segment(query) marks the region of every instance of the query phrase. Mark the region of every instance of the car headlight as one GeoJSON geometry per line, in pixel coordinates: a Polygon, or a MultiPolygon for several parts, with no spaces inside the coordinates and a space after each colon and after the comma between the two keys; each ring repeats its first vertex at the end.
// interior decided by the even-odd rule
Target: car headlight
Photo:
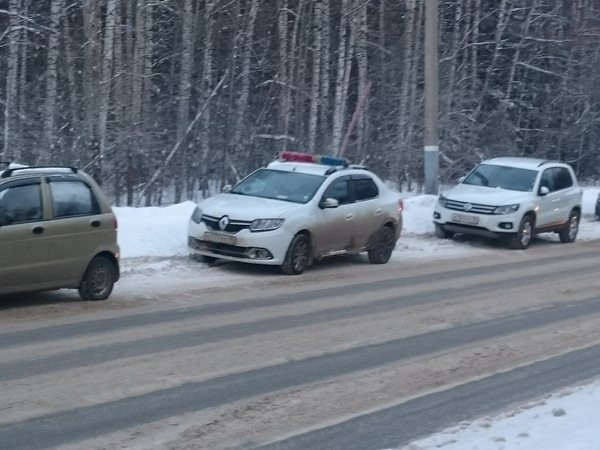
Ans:
{"type": "Polygon", "coordinates": [[[515,212],[519,209],[520,204],[514,204],[510,205],[505,205],[497,207],[494,211],[494,214],[501,215],[511,214],[515,212]]]}
{"type": "Polygon", "coordinates": [[[445,207],[446,207],[446,203],[447,201],[446,197],[440,194],[438,198],[438,202],[440,206],[445,207]]]}
{"type": "Polygon", "coordinates": [[[279,219],[257,219],[253,221],[250,225],[250,231],[255,232],[270,231],[278,229],[283,223],[284,219],[277,218],[279,219]]]}
{"type": "Polygon", "coordinates": [[[202,217],[202,210],[198,207],[196,207],[192,214],[191,219],[193,221],[197,224],[200,224],[202,217]]]}

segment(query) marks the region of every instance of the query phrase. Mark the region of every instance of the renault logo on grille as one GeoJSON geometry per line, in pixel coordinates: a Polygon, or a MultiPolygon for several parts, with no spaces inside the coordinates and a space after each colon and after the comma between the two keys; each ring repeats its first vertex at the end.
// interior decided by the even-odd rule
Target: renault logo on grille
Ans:
{"type": "Polygon", "coordinates": [[[219,226],[220,230],[225,230],[229,224],[230,222],[229,217],[227,216],[223,216],[219,221],[219,226]]]}
{"type": "Polygon", "coordinates": [[[464,211],[470,211],[473,207],[474,206],[470,203],[466,203],[463,207],[464,211]]]}

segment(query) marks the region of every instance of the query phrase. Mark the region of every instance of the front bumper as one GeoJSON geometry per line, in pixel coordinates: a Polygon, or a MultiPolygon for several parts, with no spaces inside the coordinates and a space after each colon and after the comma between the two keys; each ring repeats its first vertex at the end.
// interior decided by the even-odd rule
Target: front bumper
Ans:
{"type": "Polygon", "coordinates": [[[279,265],[283,264],[287,250],[293,236],[281,228],[273,231],[257,232],[251,232],[247,229],[234,233],[215,232],[208,229],[203,223],[197,224],[191,220],[188,231],[188,249],[191,254],[211,257],[246,263],[269,265],[279,265]]]}
{"type": "Polygon", "coordinates": [[[442,226],[445,230],[458,233],[474,234],[489,237],[496,237],[517,232],[518,228],[520,224],[521,216],[516,213],[503,215],[489,214],[476,214],[447,209],[440,206],[434,207],[433,219],[434,223],[442,226]]]}

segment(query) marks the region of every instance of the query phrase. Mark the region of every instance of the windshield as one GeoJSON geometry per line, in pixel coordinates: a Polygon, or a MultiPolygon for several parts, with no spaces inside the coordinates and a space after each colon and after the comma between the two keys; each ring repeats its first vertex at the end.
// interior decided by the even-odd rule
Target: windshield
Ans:
{"type": "Polygon", "coordinates": [[[229,193],[244,195],[280,200],[304,204],[311,200],[325,179],[325,177],[319,175],[266,169],[260,169],[247,177],[231,189],[229,193]]]}
{"type": "Polygon", "coordinates": [[[500,188],[525,192],[533,190],[534,185],[538,171],[533,170],[504,166],[484,164],[480,164],[464,179],[463,184],[491,187],[492,188],[500,188]]]}

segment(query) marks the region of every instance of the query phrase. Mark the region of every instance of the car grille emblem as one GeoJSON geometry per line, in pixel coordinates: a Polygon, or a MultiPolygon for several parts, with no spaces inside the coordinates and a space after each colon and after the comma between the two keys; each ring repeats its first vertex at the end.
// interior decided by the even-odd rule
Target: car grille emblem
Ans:
{"type": "Polygon", "coordinates": [[[464,211],[470,211],[473,207],[474,206],[470,203],[466,203],[463,207],[464,211]]]}
{"type": "Polygon", "coordinates": [[[230,221],[228,216],[223,216],[219,221],[219,226],[220,230],[226,230],[227,226],[229,225],[230,221]]]}

